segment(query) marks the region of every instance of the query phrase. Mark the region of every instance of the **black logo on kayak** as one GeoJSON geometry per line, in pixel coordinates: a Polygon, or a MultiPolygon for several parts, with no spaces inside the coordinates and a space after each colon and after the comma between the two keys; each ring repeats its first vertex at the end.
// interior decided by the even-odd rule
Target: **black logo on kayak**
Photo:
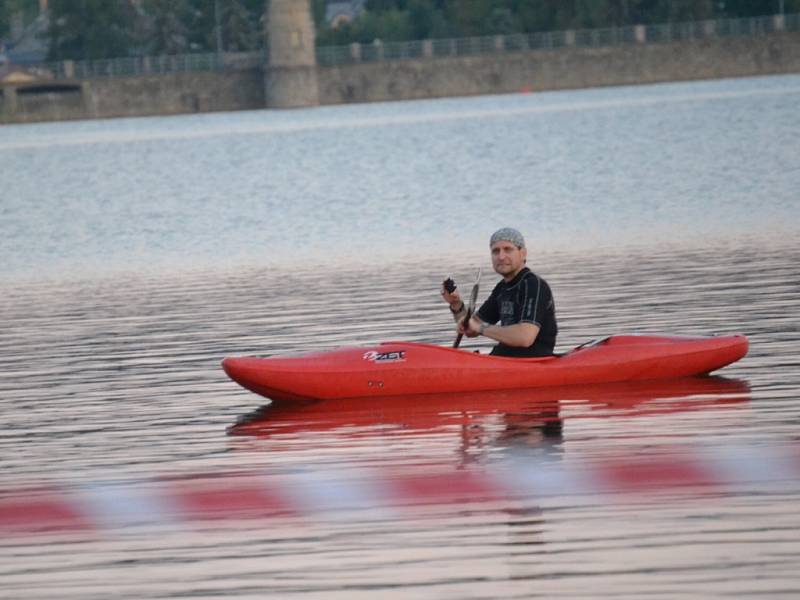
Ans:
{"type": "Polygon", "coordinates": [[[369,351],[363,354],[363,360],[375,362],[390,362],[405,361],[405,351],[397,351],[385,352],[369,351]]]}

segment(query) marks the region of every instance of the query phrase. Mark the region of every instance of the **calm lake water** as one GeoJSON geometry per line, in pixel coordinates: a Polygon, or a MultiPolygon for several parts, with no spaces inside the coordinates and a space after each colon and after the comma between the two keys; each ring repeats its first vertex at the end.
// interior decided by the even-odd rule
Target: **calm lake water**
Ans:
{"type": "Polygon", "coordinates": [[[2,127],[0,137],[0,499],[79,498],[94,524],[68,533],[35,532],[35,511],[21,512],[26,531],[11,533],[0,513],[0,598],[489,598],[798,597],[800,587],[800,461],[796,448],[800,418],[800,268],[800,76],[324,108],[2,127]],[[626,332],[678,334],[746,333],[752,343],[749,355],[710,380],[500,395],[468,402],[450,396],[411,406],[396,403],[258,412],[268,402],[228,381],[218,363],[227,355],[271,355],[396,339],[452,344],[452,320],[437,291],[448,274],[466,287],[483,266],[482,299],[493,286],[486,241],[493,230],[511,223],[528,235],[532,267],[549,281],[556,297],[560,351],[597,337],[626,332]],[[203,483],[224,496],[233,473],[295,498],[298,514],[199,520],[152,503],[148,490],[203,483]],[[458,496],[429,503],[391,498],[391,482],[414,476],[442,481],[470,475],[490,486],[511,466],[524,469],[519,480],[550,474],[548,492],[488,500],[458,496]],[[730,483],[721,487],[663,474],[664,461],[679,469],[711,455],[730,483]],[[633,462],[653,468],[629,472],[623,489],[601,489],[601,473],[633,462]],[[659,484],[644,492],[634,484],[661,468],[659,484]]]}

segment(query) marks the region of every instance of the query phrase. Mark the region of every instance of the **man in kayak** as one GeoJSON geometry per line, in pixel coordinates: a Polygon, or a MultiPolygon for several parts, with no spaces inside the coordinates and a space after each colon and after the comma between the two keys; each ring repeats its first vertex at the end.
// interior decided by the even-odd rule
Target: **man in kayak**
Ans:
{"type": "Polygon", "coordinates": [[[504,228],[495,232],[490,239],[491,258],[494,270],[503,277],[489,297],[473,316],[465,324],[466,308],[457,289],[450,292],[443,286],[442,297],[448,303],[458,325],[458,332],[470,337],[485,336],[499,342],[490,353],[496,356],[523,357],[547,356],[553,354],[557,332],[554,301],[549,284],[526,267],[527,251],[522,233],[512,228],[504,228]]]}

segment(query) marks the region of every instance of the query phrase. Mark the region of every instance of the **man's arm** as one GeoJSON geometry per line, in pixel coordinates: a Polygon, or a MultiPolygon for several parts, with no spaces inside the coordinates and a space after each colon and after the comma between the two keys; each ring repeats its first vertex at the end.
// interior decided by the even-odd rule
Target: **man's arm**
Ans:
{"type": "Polygon", "coordinates": [[[469,328],[463,332],[468,337],[475,337],[482,335],[508,346],[515,347],[530,347],[534,342],[540,330],[539,326],[532,323],[524,322],[506,326],[498,325],[493,325],[485,323],[476,317],[471,317],[469,324],[469,328]]]}
{"type": "MultiPolygon", "coordinates": [[[[469,337],[483,335],[510,347],[530,347],[535,341],[541,328],[537,323],[541,323],[541,313],[549,297],[548,290],[537,276],[530,274],[522,281],[522,302],[521,321],[512,325],[494,325],[484,322],[479,318],[485,314],[479,311],[477,319],[470,319],[469,327],[470,333],[464,332],[469,337]]],[[[493,323],[500,319],[490,319],[490,323],[493,323]]]]}

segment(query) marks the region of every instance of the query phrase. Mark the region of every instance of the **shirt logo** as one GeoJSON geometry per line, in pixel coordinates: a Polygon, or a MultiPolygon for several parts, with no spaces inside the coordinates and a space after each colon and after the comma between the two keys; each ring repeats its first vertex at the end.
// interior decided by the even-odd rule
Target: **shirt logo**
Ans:
{"type": "Polygon", "coordinates": [[[397,351],[385,352],[369,351],[364,353],[362,358],[365,360],[377,363],[405,361],[405,351],[397,351]]]}

